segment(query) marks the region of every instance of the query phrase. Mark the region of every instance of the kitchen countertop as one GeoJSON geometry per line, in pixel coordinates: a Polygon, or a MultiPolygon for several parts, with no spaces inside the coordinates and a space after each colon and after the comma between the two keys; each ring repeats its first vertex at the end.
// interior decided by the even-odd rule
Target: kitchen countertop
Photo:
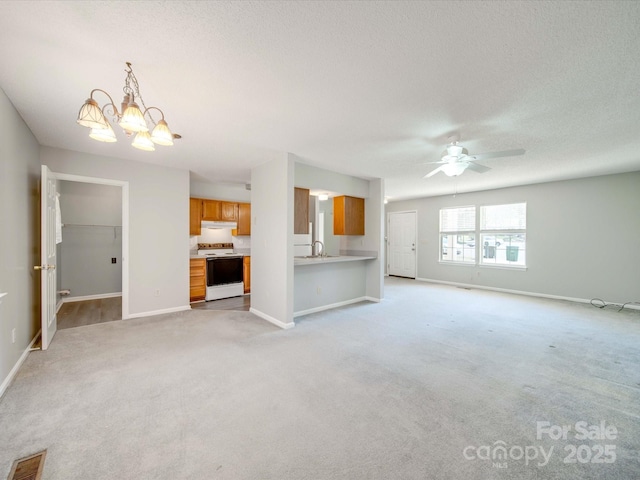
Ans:
{"type": "Polygon", "coordinates": [[[314,258],[294,257],[294,266],[311,265],[345,262],[354,261],[372,260],[378,258],[374,256],[339,255],[341,256],[314,257],[314,258]]]}

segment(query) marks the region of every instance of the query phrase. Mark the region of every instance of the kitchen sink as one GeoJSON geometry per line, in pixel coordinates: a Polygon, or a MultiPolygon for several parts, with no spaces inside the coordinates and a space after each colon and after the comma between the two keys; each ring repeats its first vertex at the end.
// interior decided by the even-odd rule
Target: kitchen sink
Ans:
{"type": "Polygon", "coordinates": [[[308,255],[306,256],[297,256],[294,258],[309,259],[315,259],[330,258],[334,258],[339,256],[337,255],[308,255]]]}

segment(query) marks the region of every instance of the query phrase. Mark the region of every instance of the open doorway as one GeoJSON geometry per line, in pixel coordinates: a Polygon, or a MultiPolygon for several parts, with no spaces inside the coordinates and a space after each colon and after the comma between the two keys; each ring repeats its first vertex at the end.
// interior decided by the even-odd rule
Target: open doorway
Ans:
{"type": "Polygon", "coordinates": [[[121,188],[116,186],[63,180],[59,180],[57,189],[61,208],[61,234],[62,242],[57,244],[58,329],[62,329],[120,320],[122,316],[122,199],[121,188]]]}
{"type": "MultiPolygon", "coordinates": [[[[61,231],[64,240],[62,214],[57,219],[55,213],[63,209],[53,205],[53,199],[60,190],[65,191],[65,182],[75,182],[88,185],[84,187],[69,187],[70,191],[98,192],[92,185],[117,187],[111,194],[114,204],[119,196],[119,214],[114,216],[105,224],[99,223],[97,211],[102,208],[99,195],[90,201],[71,206],[77,211],[73,214],[80,220],[68,223],[68,228],[91,229],[96,233],[95,228],[108,228],[108,234],[113,236],[109,262],[113,261],[120,262],[119,277],[115,282],[121,292],[104,292],[100,294],[110,297],[116,293],[120,294],[120,319],[127,319],[129,312],[129,269],[128,255],[129,233],[129,182],[52,172],[43,164],[42,169],[42,202],[41,224],[42,235],[41,244],[43,263],[35,268],[53,273],[56,269],[59,250],[64,256],[64,246],[57,244],[61,231]]],[[[57,329],[57,306],[61,306],[64,290],[72,290],[63,284],[65,275],[64,270],[53,275],[42,275],[41,299],[42,303],[42,348],[46,350],[57,329]]],[[[73,265],[74,275],[84,275],[78,282],[76,278],[76,294],[83,293],[89,295],[82,284],[83,278],[95,288],[96,279],[101,274],[92,268],[93,261],[84,259],[79,255],[79,265],[73,265]]],[[[68,229],[66,234],[77,237],[87,236],[87,231],[70,234],[68,229]]],[[[93,246],[90,242],[84,241],[84,247],[93,246]]],[[[65,217],[70,220],[74,218],[72,215],[65,217]]],[[[69,256],[73,257],[78,252],[74,252],[69,256]]]]}

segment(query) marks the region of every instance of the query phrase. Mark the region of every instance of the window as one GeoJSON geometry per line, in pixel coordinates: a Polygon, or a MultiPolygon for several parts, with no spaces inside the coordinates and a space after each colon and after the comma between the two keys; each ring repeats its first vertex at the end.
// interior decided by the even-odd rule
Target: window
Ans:
{"type": "Polygon", "coordinates": [[[490,266],[509,266],[522,267],[526,266],[526,203],[482,206],[479,209],[479,221],[476,222],[476,206],[446,208],[440,209],[440,261],[464,264],[490,266]]]}
{"type": "Polygon", "coordinates": [[[440,260],[445,262],[466,263],[475,264],[476,260],[475,238],[476,222],[476,210],[475,206],[466,206],[468,207],[445,208],[440,210],[440,260]]]}
{"type": "Polygon", "coordinates": [[[526,203],[521,203],[513,204],[484,206],[480,206],[480,220],[481,264],[486,265],[515,266],[525,267],[526,263],[526,203]]]}

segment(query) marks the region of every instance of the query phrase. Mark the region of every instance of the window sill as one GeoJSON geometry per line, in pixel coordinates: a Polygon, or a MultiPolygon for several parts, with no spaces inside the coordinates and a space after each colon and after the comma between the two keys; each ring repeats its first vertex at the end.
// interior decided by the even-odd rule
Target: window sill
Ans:
{"type": "Polygon", "coordinates": [[[473,267],[478,265],[474,262],[461,262],[447,261],[439,260],[439,264],[443,265],[462,266],[473,267]]]}
{"type": "Polygon", "coordinates": [[[496,265],[482,264],[477,265],[480,267],[492,269],[511,270],[527,271],[528,267],[526,266],[514,265],[513,266],[507,265],[496,265]]]}

